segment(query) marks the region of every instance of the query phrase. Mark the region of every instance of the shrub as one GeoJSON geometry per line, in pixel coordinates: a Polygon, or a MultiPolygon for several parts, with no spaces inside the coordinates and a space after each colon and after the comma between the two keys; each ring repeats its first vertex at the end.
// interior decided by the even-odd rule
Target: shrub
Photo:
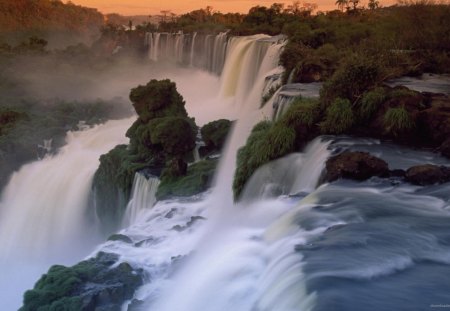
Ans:
{"type": "Polygon", "coordinates": [[[210,148],[221,149],[224,144],[230,130],[231,126],[231,121],[225,119],[221,119],[209,123],[205,125],[201,128],[201,135],[206,145],[206,147],[210,148]]]}
{"type": "Polygon", "coordinates": [[[365,93],[362,98],[358,105],[358,113],[362,121],[369,120],[373,115],[379,108],[382,103],[387,99],[387,97],[385,89],[381,87],[377,87],[377,88],[365,93]]]}
{"type": "Polygon", "coordinates": [[[238,199],[247,181],[256,170],[257,168],[270,161],[276,159],[294,151],[296,137],[296,133],[294,129],[281,122],[273,124],[265,121],[259,123],[254,127],[250,136],[247,140],[246,145],[238,150],[237,161],[237,166],[233,183],[234,197],[238,199]]]}
{"type": "Polygon", "coordinates": [[[206,191],[211,184],[217,164],[217,160],[204,160],[193,164],[187,168],[187,175],[180,178],[174,178],[164,173],[157,191],[156,196],[158,200],[169,198],[171,196],[191,196],[206,191]]]}
{"type": "Polygon", "coordinates": [[[132,89],[130,93],[130,98],[137,113],[142,121],[146,122],[153,118],[162,117],[166,115],[188,117],[184,107],[185,103],[182,96],[178,92],[176,88],[176,84],[167,79],[159,81],[157,80],[152,80],[144,86],[140,85],[137,87],[132,89]]]}
{"type": "Polygon", "coordinates": [[[341,134],[351,128],[354,122],[354,117],[350,101],[346,99],[338,98],[327,108],[326,112],[325,119],[320,125],[321,131],[325,134],[341,134]]]}
{"type": "Polygon", "coordinates": [[[321,91],[321,101],[326,107],[337,98],[342,98],[350,100],[352,102],[356,101],[367,89],[377,84],[379,79],[380,71],[379,65],[372,59],[365,57],[351,57],[348,61],[341,65],[333,75],[330,80],[325,83],[321,91]]]}
{"type": "Polygon", "coordinates": [[[169,156],[176,156],[180,157],[195,147],[196,132],[188,118],[168,116],[170,117],[156,118],[149,121],[150,137],[152,144],[162,146],[164,152],[169,156]]]}
{"type": "Polygon", "coordinates": [[[384,116],[383,121],[384,127],[386,132],[394,136],[398,136],[404,134],[414,128],[414,123],[407,110],[403,106],[398,108],[391,108],[387,110],[384,116]]]}
{"type": "Polygon", "coordinates": [[[282,117],[281,121],[288,126],[295,128],[299,126],[303,125],[307,127],[312,127],[318,120],[320,116],[320,113],[318,100],[309,98],[297,98],[291,105],[287,111],[282,117]]]}

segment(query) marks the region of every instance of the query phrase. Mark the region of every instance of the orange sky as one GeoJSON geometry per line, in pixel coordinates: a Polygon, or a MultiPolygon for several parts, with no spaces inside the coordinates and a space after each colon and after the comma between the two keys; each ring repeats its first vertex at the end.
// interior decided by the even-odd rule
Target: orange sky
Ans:
{"type": "MultiPolygon", "coordinates": [[[[212,6],[213,10],[217,10],[223,12],[237,12],[246,13],[252,7],[257,5],[270,6],[273,2],[290,4],[294,1],[261,0],[257,1],[253,0],[72,0],[72,2],[80,5],[97,8],[103,13],[119,13],[125,15],[141,15],[158,14],[162,10],[170,10],[176,14],[185,13],[190,11],[208,6],[212,6]]],[[[336,0],[306,0],[300,2],[310,2],[317,3],[320,10],[324,11],[337,8],[334,4],[336,0]]],[[[394,0],[379,1],[384,4],[396,2],[394,0]]],[[[369,0],[362,0],[363,6],[369,0]]]]}

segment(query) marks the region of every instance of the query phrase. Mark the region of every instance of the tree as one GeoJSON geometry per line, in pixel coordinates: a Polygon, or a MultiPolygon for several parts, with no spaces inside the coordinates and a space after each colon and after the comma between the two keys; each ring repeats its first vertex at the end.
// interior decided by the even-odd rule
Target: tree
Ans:
{"type": "Polygon", "coordinates": [[[369,0],[368,5],[368,6],[370,10],[374,10],[378,8],[379,8],[379,1],[375,0],[369,0]]]}
{"type": "Polygon", "coordinates": [[[337,0],[335,3],[341,11],[344,11],[345,8],[348,7],[348,0],[337,0]]]}

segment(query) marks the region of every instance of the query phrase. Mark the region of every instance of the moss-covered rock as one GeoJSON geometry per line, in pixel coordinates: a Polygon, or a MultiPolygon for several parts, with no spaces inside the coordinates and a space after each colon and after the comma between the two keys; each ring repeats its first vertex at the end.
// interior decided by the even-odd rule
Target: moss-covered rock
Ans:
{"type": "Polygon", "coordinates": [[[214,151],[220,151],[225,143],[226,139],[231,128],[231,121],[224,119],[213,121],[203,126],[200,131],[201,131],[202,138],[205,143],[205,150],[209,152],[214,151]]]}
{"type": "Polygon", "coordinates": [[[345,178],[357,180],[365,180],[373,176],[386,177],[388,176],[389,172],[388,164],[383,160],[373,156],[366,152],[345,152],[330,158],[326,161],[326,170],[325,181],[330,182],[341,178],[345,178]]]}
{"type": "Polygon", "coordinates": [[[138,170],[147,169],[154,171],[161,171],[165,168],[166,175],[173,179],[186,175],[186,164],[183,159],[186,154],[191,152],[195,146],[197,128],[193,119],[188,118],[184,105],[185,103],[181,95],[177,92],[175,84],[169,80],[152,80],[146,85],[137,87],[131,90],[130,97],[138,114],[138,118],[128,130],[126,134],[130,139],[130,146],[122,145],[118,146],[100,158],[100,166],[94,177],[93,188],[95,192],[96,211],[106,234],[110,233],[117,229],[121,222],[130,194],[134,175],[138,170]]]}
{"type": "Polygon", "coordinates": [[[305,145],[308,140],[317,135],[317,130],[314,129],[320,115],[319,106],[317,101],[309,99],[300,99],[292,104],[282,118],[273,123],[266,121],[260,122],[253,128],[245,146],[239,149],[237,156],[237,166],[233,183],[234,198],[238,199],[245,185],[257,168],[271,161],[301,148],[305,145]]]}
{"type": "Polygon", "coordinates": [[[52,266],[47,273],[40,278],[32,290],[28,290],[24,295],[24,301],[20,311],[53,310],[79,311],[98,310],[120,310],[121,305],[127,300],[131,299],[137,288],[143,284],[143,271],[134,269],[127,263],[121,263],[117,265],[118,256],[116,255],[100,252],[96,257],[83,261],[72,267],[67,267],[59,265],[52,266]]]}
{"type": "Polygon", "coordinates": [[[134,157],[130,155],[126,145],[118,145],[106,154],[100,157],[100,165],[94,176],[93,183],[93,187],[96,211],[98,217],[102,223],[103,231],[107,234],[115,231],[120,223],[126,208],[127,203],[130,197],[131,189],[135,173],[146,165],[144,163],[134,162],[134,157]]]}
{"type": "Polygon", "coordinates": [[[175,177],[164,170],[156,196],[160,200],[169,198],[175,196],[191,196],[205,191],[210,187],[218,161],[216,160],[203,160],[189,166],[187,169],[186,175],[181,177],[175,177]]]}

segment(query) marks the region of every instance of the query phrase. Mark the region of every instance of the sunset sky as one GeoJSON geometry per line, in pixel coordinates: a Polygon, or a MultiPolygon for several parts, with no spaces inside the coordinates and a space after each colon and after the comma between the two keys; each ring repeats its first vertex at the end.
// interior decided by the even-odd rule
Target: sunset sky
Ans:
{"type": "MultiPolygon", "coordinates": [[[[170,10],[176,14],[185,13],[190,11],[208,6],[212,6],[213,10],[217,10],[223,12],[237,12],[246,13],[252,7],[258,5],[270,6],[273,2],[282,3],[289,5],[294,1],[261,0],[257,1],[253,0],[72,0],[72,2],[80,5],[97,8],[103,13],[119,13],[125,15],[140,15],[159,14],[161,10],[170,10]]],[[[312,2],[318,4],[320,10],[324,11],[336,8],[335,4],[335,0],[306,0],[303,2],[312,2]]],[[[385,5],[395,3],[395,0],[385,0],[381,2],[385,5]]],[[[364,6],[368,0],[362,0],[364,6]]]]}

